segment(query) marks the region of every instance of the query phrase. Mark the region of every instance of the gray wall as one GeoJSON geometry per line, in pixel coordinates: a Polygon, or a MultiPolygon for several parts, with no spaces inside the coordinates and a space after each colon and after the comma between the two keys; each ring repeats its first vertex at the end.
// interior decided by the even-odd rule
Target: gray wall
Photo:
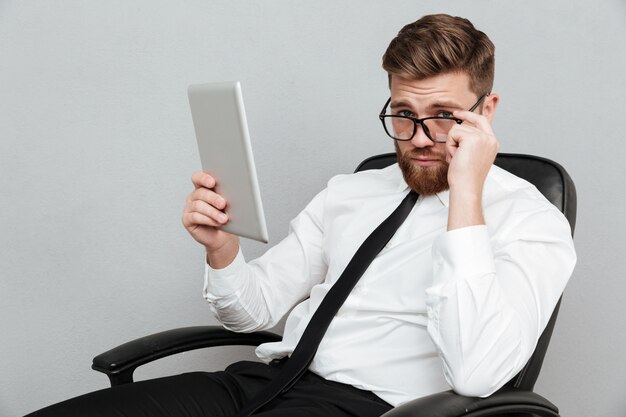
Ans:
{"type": "MultiPolygon", "coordinates": [[[[622,321],[626,263],[624,252],[624,149],[626,5],[624,1],[484,1],[462,2],[288,1],[78,1],[48,2],[0,1],[0,360],[0,416],[19,415],[52,402],[106,386],[106,377],[89,370],[93,355],[137,336],[174,327],[215,323],[201,297],[203,252],[183,231],[179,218],[185,197],[190,190],[189,176],[200,167],[185,90],[189,83],[234,79],[242,80],[272,246],[286,234],[288,222],[333,174],[349,172],[365,156],[393,149],[375,118],[388,93],[379,58],[400,26],[425,14],[440,11],[466,16],[491,36],[497,47],[496,88],[502,97],[495,126],[503,151],[539,154],[560,161],[570,172],[578,187],[579,209],[576,242],[580,260],[567,290],[557,326],[537,389],[561,407],[563,416],[624,416],[626,338],[622,321]]],[[[140,378],[191,369],[216,369],[245,351],[220,349],[213,353],[194,352],[140,370],[140,378]]],[[[250,258],[262,253],[268,246],[246,242],[244,250],[250,258]]]]}

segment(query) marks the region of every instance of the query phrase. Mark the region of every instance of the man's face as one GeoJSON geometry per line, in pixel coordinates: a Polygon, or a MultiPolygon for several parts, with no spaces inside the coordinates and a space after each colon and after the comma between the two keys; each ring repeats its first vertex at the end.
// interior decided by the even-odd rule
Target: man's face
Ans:
{"type": "MultiPolygon", "coordinates": [[[[469,77],[463,73],[449,73],[421,80],[410,80],[394,75],[391,79],[391,97],[390,108],[393,113],[418,118],[433,116],[452,116],[453,110],[467,110],[479,99],[469,88],[469,77]]],[[[435,143],[426,136],[422,128],[418,126],[416,133],[410,141],[394,141],[398,157],[398,161],[405,180],[410,187],[420,194],[431,195],[448,189],[448,181],[447,177],[448,165],[445,143],[435,143]]],[[[480,108],[475,112],[480,113],[480,108]]]]}

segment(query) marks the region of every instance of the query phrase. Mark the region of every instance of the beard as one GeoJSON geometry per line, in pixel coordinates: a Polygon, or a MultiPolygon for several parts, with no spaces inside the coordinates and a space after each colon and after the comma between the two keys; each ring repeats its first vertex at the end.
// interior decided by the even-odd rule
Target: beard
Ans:
{"type": "Polygon", "coordinates": [[[411,189],[421,195],[432,195],[449,189],[447,176],[449,163],[445,160],[445,155],[434,152],[428,148],[416,148],[406,152],[402,153],[397,143],[398,142],[394,142],[398,161],[400,167],[405,181],[411,189]],[[436,159],[443,161],[438,165],[429,167],[417,166],[412,162],[412,158],[425,157],[436,159]]]}

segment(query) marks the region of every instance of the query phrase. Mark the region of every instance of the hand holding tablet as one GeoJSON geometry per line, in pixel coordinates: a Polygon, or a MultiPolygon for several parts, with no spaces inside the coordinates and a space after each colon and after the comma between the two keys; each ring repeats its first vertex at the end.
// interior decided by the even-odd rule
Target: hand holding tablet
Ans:
{"type": "Polygon", "coordinates": [[[188,94],[197,141],[204,173],[195,173],[192,179],[196,188],[188,197],[182,222],[194,238],[208,247],[206,240],[228,241],[225,232],[266,242],[268,237],[244,110],[240,84],[235,82],[194,85],[189,86],[188,94]],[[228,220],[221,217],[226,214],[228,220]]]}

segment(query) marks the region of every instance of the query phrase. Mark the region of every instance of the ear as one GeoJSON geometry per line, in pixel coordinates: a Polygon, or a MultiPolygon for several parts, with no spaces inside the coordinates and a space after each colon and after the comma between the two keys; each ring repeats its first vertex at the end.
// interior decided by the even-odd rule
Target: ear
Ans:
{"type": "Polygon", "coordinates": [[[499,96],[495,93],[490,93],[484,100],[482,107],[482,114],[488,119],[491,124],[495,115],[496,108],[499,102],[499,96]]]}

